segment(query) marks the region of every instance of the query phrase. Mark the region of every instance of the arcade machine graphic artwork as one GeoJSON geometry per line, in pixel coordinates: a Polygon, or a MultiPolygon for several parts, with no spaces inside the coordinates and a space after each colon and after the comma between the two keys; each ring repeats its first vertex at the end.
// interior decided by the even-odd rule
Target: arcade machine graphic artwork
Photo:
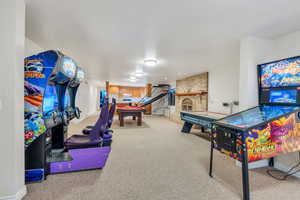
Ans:
{"type": "Polygon", "coordinates": [[[25,119],[25,156],[26,180],[29,181],[42,180],[50,171],[50,166],[48,160],[51,157],[53,149],[63,148],[64,140],[66,136],[66,126],[63,124],[67,121],[62,104],[64,97],[67,84],[69,80],[75,78],[76,72],[76,64],[69,58],[57,51],[47,51],[25,58],[25,63],[24,74],[25,78],[24,87],[24,101],[25,111],[24,115],[25,119]]]}
{"type": "Polygon", "coordinates": [[[274,163],[273,157],[292,152],[300,151],[300,122],[299,118],[300,104],[300,57],[295,57],[258,65],[258,66],[259,106],[234,114],[214,122],[211,147],[210,169],[209,173],[212,177],[213,148],[214,148],[225,154],[242,163],[243,200],[250,200],[249,187],[248,163],[264,159],[270,159],[269,165],[272,167],[274,163]]]}

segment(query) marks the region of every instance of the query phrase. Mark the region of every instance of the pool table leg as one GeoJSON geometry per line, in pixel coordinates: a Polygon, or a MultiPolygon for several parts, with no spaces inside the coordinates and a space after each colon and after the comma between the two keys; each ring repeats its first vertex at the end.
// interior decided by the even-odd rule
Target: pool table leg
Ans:
{"type": "Polygon", "coordinates": [[[137,123],[138,126],[141,126],[142,124],[142,113],[138,113],[137,118],[138,118],[137,123]]]}
{"type": "Polygon", "coordinates": [[[123,127],[124,125],[124,117],[120,112],[119,116],[120,126],[123,127]]]}

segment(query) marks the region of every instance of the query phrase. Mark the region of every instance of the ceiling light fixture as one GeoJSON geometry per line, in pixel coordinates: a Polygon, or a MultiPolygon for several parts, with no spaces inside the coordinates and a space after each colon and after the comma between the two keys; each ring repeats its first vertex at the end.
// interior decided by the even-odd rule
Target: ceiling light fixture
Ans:
{"type": "Polygon", "coordinates": [[[134,76],[130,76],[129,81],[133,82],[137,81],[137,78],[134,76]]]}
{"type": "Polygon", "coordinates": [[[156,64],[157,66],[158,61],[155,59],[145,59],[144,62],[145,65],[151,67],[155,66],[156,64]]]}
{"type": "Polygon", "coordinates": [[[137,77],[141,77],[147,75],[143,72],[136,72],[134,75],[137,77]]]}

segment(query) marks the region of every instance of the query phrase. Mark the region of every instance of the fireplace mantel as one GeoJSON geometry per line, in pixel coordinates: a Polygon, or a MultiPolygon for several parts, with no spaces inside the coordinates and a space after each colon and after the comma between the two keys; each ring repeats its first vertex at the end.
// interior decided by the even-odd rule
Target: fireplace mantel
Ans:
{"type": "Polygon", "coordinates": [[[205,95],[209,92],[203,91],[199,92],[194,92],[182,93],[178,93],[174,94],[177,96],[186,96],[201,95],[205,95]]]}

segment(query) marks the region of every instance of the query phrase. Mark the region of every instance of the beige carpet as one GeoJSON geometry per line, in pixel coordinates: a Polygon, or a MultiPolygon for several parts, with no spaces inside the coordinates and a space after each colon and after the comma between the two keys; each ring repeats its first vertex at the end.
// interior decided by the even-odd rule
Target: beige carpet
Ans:
{"type": "MultiPolygon", "coordinates": [[[[134,125],[129,128],[116,128],[114,135],[111,154],[107,164],[103,170],[95,170],[73,173],[54,175],[50,175],[45,182],[28,185],[28,194],[24,200],[240,200],[242,195],[241,180],[241,169],[235,166],[234,161],[215,151],[214,174],[214,178],[208,177],[209,153],[209,144],[206,140],[191,134],[183,134],[180,132],[181,126],[160,117],[144,117],[148,127],[142,128],[136,128],[134,125]]],[[[293,200],[300,199],[300,181],[295,178],[290,178],[286,181],[277,181],[265,174],[266,168],[257,170],[251,170],[250,175],[251,194],[252,200],[293,200]]],[[[79,124],[70,126],[70,132],[79,132],[86,124],[92,124],[97,117],[92,117],[79,124]]]]}

